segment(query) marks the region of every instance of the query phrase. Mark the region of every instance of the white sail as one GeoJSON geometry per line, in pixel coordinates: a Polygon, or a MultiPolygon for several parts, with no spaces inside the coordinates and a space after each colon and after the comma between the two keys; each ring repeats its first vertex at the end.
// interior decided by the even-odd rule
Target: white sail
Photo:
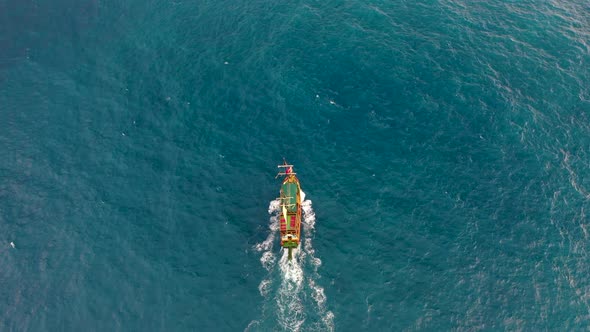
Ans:
{"type": "Polygon", "coordinates": [[[286,205],[282,205],[282,209],[283,217],[284,218],[286,222],[288,222],[287,215],[287,210],[286,205]]]}

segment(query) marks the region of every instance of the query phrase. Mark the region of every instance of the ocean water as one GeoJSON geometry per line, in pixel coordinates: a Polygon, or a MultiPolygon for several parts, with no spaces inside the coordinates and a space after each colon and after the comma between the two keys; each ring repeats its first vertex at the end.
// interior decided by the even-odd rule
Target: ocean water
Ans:
{"type": "Polygon", "coordinates": [[[590,4],[587,0],[487,1],[437,0],[323,0],[270,1],[250,0],[128,0],[0,0],[0,331],[580,331],[590,329],[590,164],[590,4]],[[280,181],[273,177],[283,157],[294,164],[304,191],[304,240],[294,262],[288,264],[278,245],[276,218],[280,181]]]}

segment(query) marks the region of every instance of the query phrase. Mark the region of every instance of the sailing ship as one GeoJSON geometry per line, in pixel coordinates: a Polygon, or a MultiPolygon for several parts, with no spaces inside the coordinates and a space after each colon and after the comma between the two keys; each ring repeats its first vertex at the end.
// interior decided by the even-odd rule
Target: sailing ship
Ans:
{"type": "Polygon", "coordinates": [[[280,222],[280,241],[281,247],[288,251],[288,259],[292,260],[292,250],[298,247],[300,242],[301,214],[301,193],[300,184],[295,172],[293,170],[293,165],[287,164],[285,160],[283,165],[277,165],[280,170],[276,177],[284,176],[279,197],[281,210],[279,218],[280,222]]]}

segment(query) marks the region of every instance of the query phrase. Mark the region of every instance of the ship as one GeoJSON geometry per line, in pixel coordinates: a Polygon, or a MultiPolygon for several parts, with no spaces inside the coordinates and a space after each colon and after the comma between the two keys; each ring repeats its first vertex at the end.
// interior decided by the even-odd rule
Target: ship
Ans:
{"type": "Polygon", "coordinates": [[[292,256],[293,249],[298,247],[300,242],[301,216],[301,190],[299,180],[293,170],[293,166],[284,161],[283,165],[278,165],[280,171],[275,178],[284,176],[281,187],[279,200],[280,202],[280,214],[279,218],[280,224],[280,241],[281,247],[288,251],[288,260],[292,260],[292,256]]]}

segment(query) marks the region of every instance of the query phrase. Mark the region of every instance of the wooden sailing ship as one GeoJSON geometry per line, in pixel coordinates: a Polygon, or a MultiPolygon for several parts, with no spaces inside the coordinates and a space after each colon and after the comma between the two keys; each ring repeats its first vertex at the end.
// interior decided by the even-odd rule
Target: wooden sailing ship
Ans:
{"type": "Polygon", "coordinates": [[[279,218],[280,222],[280,245],[288,251],[288,259],[292,260],[292,249],[298,247],[300,242],[301,236],[301,191],[300,184],[295,172],[293,170],[293,165],[285,163],[277,166],[281,170],[276,177],[284,176],[279,197],[281,210],[279,218]]]}

